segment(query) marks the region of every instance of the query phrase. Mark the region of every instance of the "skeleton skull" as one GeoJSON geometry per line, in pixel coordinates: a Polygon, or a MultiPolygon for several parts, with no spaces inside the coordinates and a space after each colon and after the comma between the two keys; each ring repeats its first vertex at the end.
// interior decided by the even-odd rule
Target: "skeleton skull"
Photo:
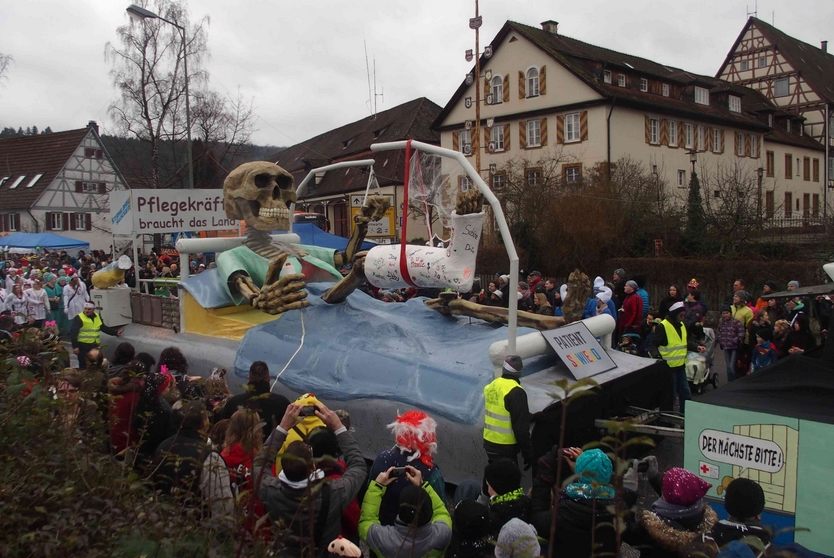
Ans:
{"type": "Polygon", "coordinates": [[[296,201],[294,182],[292,175],[276,164],[262,161],[256,161],[243,164],[234,169],[224,181],[224,209],[230,219],[244,220],[248,226],[261,231],[286,230],[290,229],[290,204],[296,201]]]}

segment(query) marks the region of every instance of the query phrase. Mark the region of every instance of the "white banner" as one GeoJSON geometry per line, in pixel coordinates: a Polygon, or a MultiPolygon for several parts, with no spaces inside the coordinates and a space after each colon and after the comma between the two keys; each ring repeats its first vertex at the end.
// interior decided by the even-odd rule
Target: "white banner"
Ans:
{"type": "Polygon", "coordinates": [[[114,191],[110,193],[111,222],[112,234],[136,234],[167,233],[187,231],[205,231],[238,229],[238,221],[226,217],[223,205],[223,189],[196,189],[192,190],[176,189],[139,189],[133,190],[114,191]]]}

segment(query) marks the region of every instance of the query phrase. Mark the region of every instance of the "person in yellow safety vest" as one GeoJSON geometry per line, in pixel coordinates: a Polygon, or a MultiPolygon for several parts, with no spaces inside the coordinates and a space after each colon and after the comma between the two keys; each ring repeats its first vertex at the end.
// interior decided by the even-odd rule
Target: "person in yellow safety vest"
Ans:
{"type": "Polygon", "coordinates": [[[104,324],[100,316],[95,310],[95,304],[91,302],[85,302],[82,313],[78,314],[71,322],[70,333],[70,337],[73,347],[73,351],[78,357],[80,370],[86,368],[86,355],[91,349],[99,347],[100,343],[100,333],[103,332],[115,336],[121,336],[123,332],[123,328],[118,328],[110,327],[104,324]]]}
{"type": "Polygon", "coordinates": [[[667,317],[654,327],[653,344],[660,356],[672,372],[673,393],[678,395],[680,411],[683,415],[685,408],[685,401],[691,399],[691,393],[686,375],[685,366],[688,351],[705,352],[705,347],[690,339],[687,333],[687,329],[681,320],[684,313],[684,304],[676,301],[668,310],[667,317]]]}
{"type": "Polygon", "coordinates": [[[485,411],[483,435],[486,454],[489,462],[502,458],[508,458],[517,462],[517,456],[520,451],[526,470],[532,465],[532,455],[529,430],[530,426],[530,416],[526,392],[519,381],[523,364],[521,357],[514,355],[507,355],[502,367],[502,375],[484,387],[485,411]]]}

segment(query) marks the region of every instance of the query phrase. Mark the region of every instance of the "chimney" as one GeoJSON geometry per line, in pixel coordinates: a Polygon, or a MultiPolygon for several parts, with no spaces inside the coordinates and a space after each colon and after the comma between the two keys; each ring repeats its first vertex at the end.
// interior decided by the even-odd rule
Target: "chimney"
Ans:
{"type": "Polygon", "coordinates": [[[99,130],[97,122],[93,120],[89,120],[87,127],[92,129],[97,133],[99,133],[99,130]]]}
{"type": "Polygon", "coordinates": [[[558,21],[548,20],[541,23],[542,30],[546,32],[554,35],[558,35],[558,21]]]}
{"type": "Polygon", "coordinates": [[[827,40],[823,40],[821,41],[821,45],[820,47],[822,51],[827,53],[827,48],[828,42],[827,40]]]}

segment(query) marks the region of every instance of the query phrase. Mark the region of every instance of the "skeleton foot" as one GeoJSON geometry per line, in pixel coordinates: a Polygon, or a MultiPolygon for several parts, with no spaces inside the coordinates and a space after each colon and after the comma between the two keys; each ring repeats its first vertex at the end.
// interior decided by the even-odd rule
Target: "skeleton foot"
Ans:
{"type": "MultiPolygon", "coordinates": [[[[461,299],[444,300],[442,297],[428,300],[424,303],[429,307],[447,316],[463,316],[474,317],[488,322],[508,324],[508,309],[500,307],[486,306],[461,299]]],[[[538,314],[522,311],[518,311],[517,316],[517,322],[519,326],[532,328],[540,330],[547,330],[556,328],[565,324],[565,318],[538,314]]]]}
{"type": "Polygon", "coordinates": [[[366,279],[364,271],[364,265],[366,252],[361,252],[356,255],[351,272],[323,294],[321,298],[328,303],[339,303],[344,301],[347,297],[364,283],[366,279]]]}
{"type": "Polygon", "coordinates": [[[477,213],[481,212],[484,204],[484,199],[480,192],[476,188],[472,188],[465,192],[458,193],[456,201],[456,213],[459,215],[477,213]]]}

